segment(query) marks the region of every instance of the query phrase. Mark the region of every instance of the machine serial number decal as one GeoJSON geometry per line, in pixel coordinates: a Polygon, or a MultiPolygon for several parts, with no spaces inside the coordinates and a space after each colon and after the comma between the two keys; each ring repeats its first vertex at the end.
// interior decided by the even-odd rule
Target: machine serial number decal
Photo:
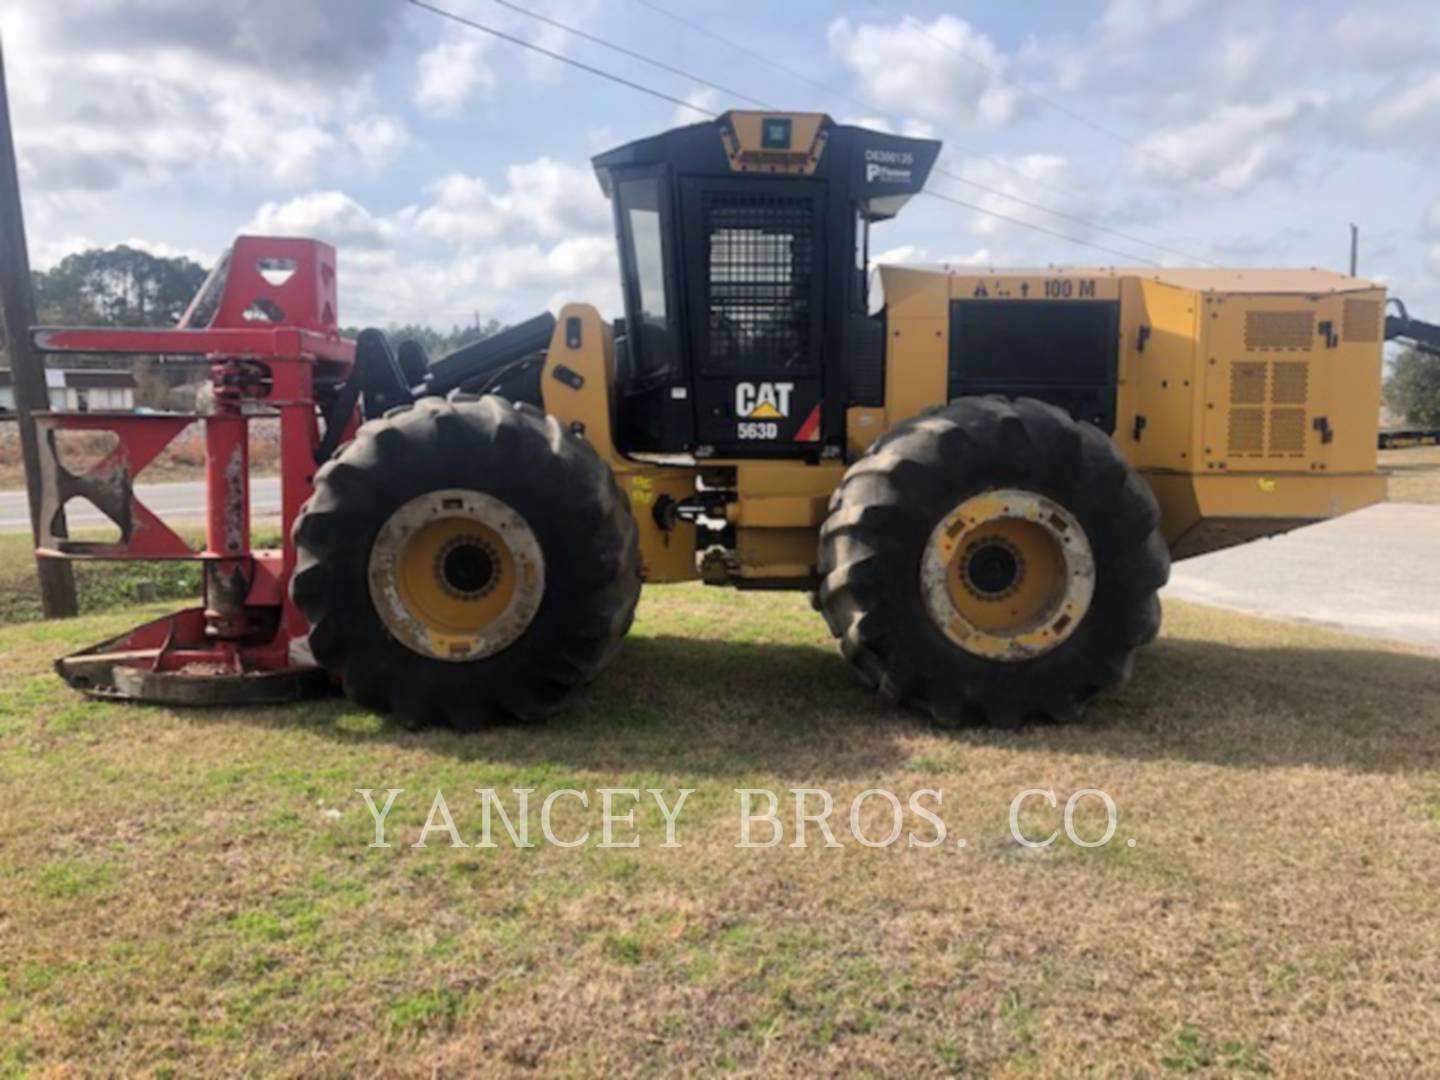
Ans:
{"type": "Polygon", "coordinates": [[[742,422],[737,425],[737,438],[741,440],[776,440],[779,436],[779,424],[771,422],[742,422]]]}

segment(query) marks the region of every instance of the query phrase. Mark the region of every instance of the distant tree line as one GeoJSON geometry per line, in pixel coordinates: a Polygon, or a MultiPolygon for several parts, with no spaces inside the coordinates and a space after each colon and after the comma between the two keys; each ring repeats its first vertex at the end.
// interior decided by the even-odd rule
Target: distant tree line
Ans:
{"type": "Polygon", "coordinates": [[[1384,397],[1387,408],[1408,426],[1427,428],[1440,428],[1440,357],[1425,354],[1416,349],[1407,349],[1397,355],[1390,368],[1390,372],[1384,386],[1384,397]]]}
{"type": "MultiPolygon", "coordinates": [[[[177,323],[208,274],[208,269],[187,257],[165,257],[125,245],[70,254],[50,270],[31,272],[40,325],[171,327],[177,323]]],[[[193,367],[160,365],[148,357],[135,362],[137,404],[158,408],[193,408],[193,395],[181,387],[196,377],[193,367]]],[[[503,326],[494,319],[484,323],[452,327],[448,333],[415,324],[392,324],[384,328],[394,341],[413,338],[421,342],[432,359],[498,332],[503,326]]],[[[54,361],[65,367],[115,367],[114,358],[69,354],[54,361]]],[[[344,328],[341,333],[353,339],[359,328],[344,328]]]]}
{"type": "Polygon", "coordinates": [[[51,270],[32,272],[38,316],[42,324],[123,326],[128,327],[163,327],[175,325],[208,273],[206,268],[185,257],[161,257],[123,244],[109,249],[94,249],[67,256],[51,270]]]}
{"type": "MultiPolygon", "coordinates": [[[[383,328],[387,336],[395,343],[409,339],[419,341],[432,361],[469,344],[491,337],[504,328],[503,324],[493,318],[482,323],[463,325],[453,325],[448,333],[443,333],[431,327],[412,323],[400,324],[391,322],[383,328]]],[[[362,327],[346,327],[340,332],[347,338],[355,338],[362,327]]]]}

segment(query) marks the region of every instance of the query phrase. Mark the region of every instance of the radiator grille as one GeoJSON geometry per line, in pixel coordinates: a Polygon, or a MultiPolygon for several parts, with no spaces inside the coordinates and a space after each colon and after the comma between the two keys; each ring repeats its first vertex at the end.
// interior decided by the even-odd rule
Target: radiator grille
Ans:
{"type": "Polygon", "coordinates": [[[1308,394],[1308,363],[1301,361],[1277,361],[1272,364],[1272,378],[1271,401],[1273,405],[1305,405],[1308,394]]]}
{"type": "Polygon", "coordinates": [[[1347,342],[1377,342],[1380,337],[1380,303],[1374,300],[1346,299],[1343,305],[1342,339],[1347,342]]]}
{"type": "Polygon", "coordinates": [[[1259,405],[1264,403],[1266,391],[1267,363],[1262,362],[1235,362],[1231,368],[1230,391],[1230,403],[1235,404],[1259,405]]]}
{"type": "Polygon", "coordinates": [[[1308,348],[1313,340],[1315,315],[1313,311],[1250,311],[1246,313],[1244,341],[1246,349],[1293,349],[1308,348]]]}
{"type": "Polygon", "coordinates": [[[1259,457],[1303,454],[1305,450],[1308,395],[1308,361],[1235,361],[1230,366],[1229,403],[1227,445],[1230,454],[1259,457]]]}
{"type": "Polygon", "coordinates": [[[712,372],[742,371],[746,374],[787,373],[813,366],[813,324],[816,278],[815,216],[810,198],[743,194],[712,194],[707,198],[708,280],[708,316],[704,368],[712,372]]]}
{"type": "Polygon", "coordinates": [[[1263,452],[1265,419],[1264,410],[1259,408],[1235,408],[1230,411],[1228,447],[1230,453],[1234,454],[1263,452]]]}
{"type": "Polygon", "coordinates": [[[1305,410],[1301,408],[1277,408],[1270,411],[1269,422],[1269,451],[1271,455],[1297,453],[1303,452],[1305,440],[1305,410]]]}

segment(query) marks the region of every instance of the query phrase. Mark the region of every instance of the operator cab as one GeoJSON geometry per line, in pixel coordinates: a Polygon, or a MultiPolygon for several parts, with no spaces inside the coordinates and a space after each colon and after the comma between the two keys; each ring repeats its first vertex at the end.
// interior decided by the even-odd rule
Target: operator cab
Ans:
{"type": "Polygon", "coordinates": [[[893,216],[923,186],[941,146],[937,141],[901,137],[838,124],[822,114],[731,111],[716,119],[627,144],[592,160],[602,187],[614,205],[626,318],[617,339],[617,437],[626,452],[689,453],[697,457],[831,457],[842,452],[846,407],[883,404],[884,322],[867,314],[868,225],[893,216]]]}

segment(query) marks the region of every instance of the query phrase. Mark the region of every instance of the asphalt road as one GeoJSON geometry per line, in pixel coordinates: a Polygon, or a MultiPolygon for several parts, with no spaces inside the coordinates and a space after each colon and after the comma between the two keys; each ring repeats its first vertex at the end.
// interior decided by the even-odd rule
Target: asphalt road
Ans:
{"type": "Polygon", "coordinates": [[[1318,623],[1362,635],[1440,649],[1440,505],[1381,503],[1341,518],[1300,529],[1286,535],[1182,561],[1173,565],[1170,584],[1162,594],[1254,614],[1318,623]]]}
{"type": "MultiPolygon", "coordinates": [[[[175,521],[203,519],[205,503],[205,485],[202,480],[138,485],[135,490],[138,498],[164,520],[175,521]]],[[[0,492],[0,532],[23,532],[29,529],[27,494],[22,490],[0,492]]],[[[280,512],[280,486],[278,477],[251,480],[251,518],[277,516],[280,512]]],[[[67,523],[73,527],[104,525],[109,521],[95,508],[72,501],[67,507],[67,523]]]]}

